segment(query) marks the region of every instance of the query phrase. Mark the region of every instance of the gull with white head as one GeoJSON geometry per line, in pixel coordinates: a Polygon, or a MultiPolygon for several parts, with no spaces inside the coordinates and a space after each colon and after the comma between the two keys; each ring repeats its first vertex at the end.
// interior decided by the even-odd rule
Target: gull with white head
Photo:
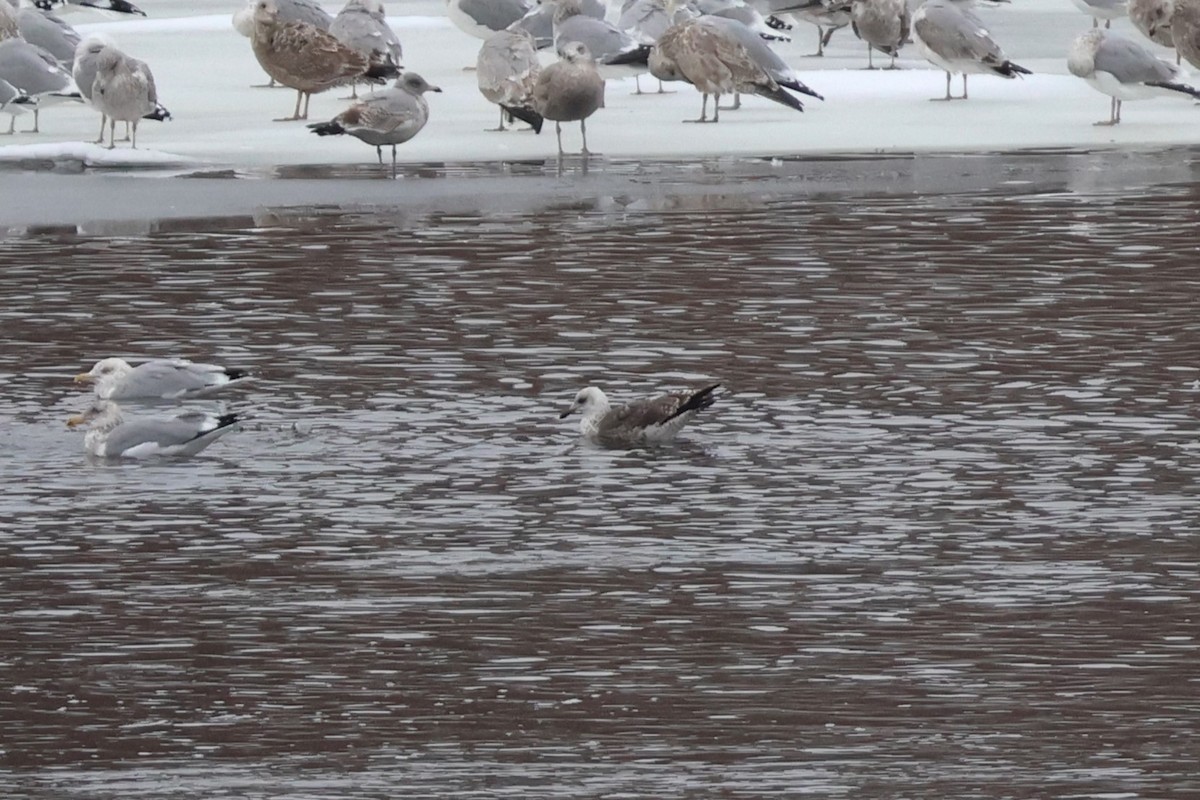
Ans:
{"type": "Polygon", "coordinates": [[[84,438],[84,446],[87,453],[98,458],[129,458],[184,457],[195,455],[209,446],[222,436],[237,429],[240,418],[235,414],[214,414],[203,412],[190,412],[171,417],[125,417],[117,404],[106,400],[99,400],[86,411],[68,419],[67,424],[71,428],[86,425],[90,428],[84,438]]]}
{"type": "Polygon", "coordinates": [[[660,444],[670,441],[699,411],[709,407],[715,402],[714,392],[721,384],[712,384],[698,390],[665,394],[634,400],[620,405],[612,406],[603,391],[593,385],[578,392],[571,406],[560,414],[560,420],[576,412],[581,414],[580,428],[582,435],[590,441],[608,447],[627,447],[660,444]]]}
{"type": "Polygon", "coordinates": [[[133,366],[122,358],[110,357],[97,362],[89,371],[75,376],[76,383],[93,383],[96,397],[106,400],[176,400],[208,395],[247,378],[247,371],[210,364],[196,363],[183,359],[155,359],[133,366]]]}
{"type": "Polygon", "coordinates": [[[1123,101],[1146,99],[1159,96],[1176,96],[1187,95],[1200,98],[1200,91],[1183,82],[1184,72],[1179,66],[1159,58],[1145,45],[1098,28],[1093,28],[1077,37],[1072,44],[1068,59],[1068,69],[1072,74],[1085,80],[1096,90],[1112,98],[1110,118],[1094,124],[1108,126],[1119,124],[1121,107],[1123,101]]]}

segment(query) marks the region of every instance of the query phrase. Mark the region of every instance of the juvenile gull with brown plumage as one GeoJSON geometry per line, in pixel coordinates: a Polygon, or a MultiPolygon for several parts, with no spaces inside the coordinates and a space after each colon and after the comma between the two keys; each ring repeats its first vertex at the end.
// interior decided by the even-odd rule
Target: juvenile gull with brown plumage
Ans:
{"type": "Polygon", "coordinates": [[[496,33],[486,39],[481,46],[476,63],[476,75],[478,88],[485,98],[500,107],[500,122],[497,131],[506,130],[505,119],[516,117],[530,124],[539,134],[544,120],[532,107],[532,95],[541,71],[541,67],[531,34],[522,30],[504,30],[496,33]]]}
{"type": "Polygon", "coordinates": [[[398,75],[398,68],[393,64],[373,60],[340,41],[337,37],[310,24],[298,21],[287,22],[281,18],[277,0],[259,0],[255,8],[251,41],[255,55],[263,69],[276,81],[297,91],[296,107],[292,116],[277,121],[308,119],[308,102],[312,94],[359,80],[378,83],[384,78],[398,75]]]}
{"type": "Polygon", "coordinates": [[[589,155],[586,138],[586,119],[604,105],[605,80],[598,72],[595,62],[586,46],[580,42],[570,42],[560,50],[560,60],[542,70],[534,87],[532,98],[534,110],[543,117],[555,121],[559,158],[564,154],[561,137],[561,121],[580,121],[582,144],[581,154],[589,155]]]}
{"type": "Polygon", "coordinates": [[[593,385],[579,391],[570,407],[560,414],[560,420],[576,412],[581,414],[580,428],[582,435],[590,441],[608,447],[626,447],[660,444],[670,441],[699,411],[709,407],[715,402],[714,392],[721,384],[713,384],[698,390],[664,394],[635,400],[616,406],[611,405],[603,391],[593,385]]]}

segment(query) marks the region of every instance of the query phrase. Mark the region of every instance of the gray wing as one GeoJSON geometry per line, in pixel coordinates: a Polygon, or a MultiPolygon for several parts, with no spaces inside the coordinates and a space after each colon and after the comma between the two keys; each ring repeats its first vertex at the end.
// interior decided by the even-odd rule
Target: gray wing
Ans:
{"type": "Polygon", "coordinates": [[[224,367],[208,364],[198,364],[181,360],[152,360],[139,365],[130,372],[113,392],[112,399],[151,398],[171,398],[212,389],[229,382],[229,374],[224,367]]]}
{"type": "Polygon", "coordinates": [[[581,42],[586,46],[595,60],[602,63],[614,57],[638,48],[640,43],[629,35],[604,21],[585,16],[576,15],[562,21],[555,32],[555,47],[560,49],[569,42],[581,42]]]}
{"type": "Polygon", "coordinates": [[[472,18],[479,24],[491,30],[496,31],[502,30],[517,22],[527,15],[541,8],[539,5],[531,10],[530,6],[522,0],[461,0],[459,7],[464,14],[472,18]]]}
{"type": "Polygon", "coordinates": [[[143,77],[147,87],[147,98],[151,106],[156,106],[158,101],[155,80],[149,66],[146,62],[136,59],[130,58],[130,64],[132,72],[139,73],[143,77]]]}
{"type": "Polygon", "coordinates": [[[522,31],[501,31],[488,38],[481,47],[476,66],[479,89],[489,101],[497,103],[524,103],[541,69],[530,35],[522,31]]]}
{"type": "Polygon", "coordinates": [[[312,25],[323,31],[328,31],[333,21],[333,17],[323,10],[315,0],[278,0],[279,20],[286,22],[296,21],[312,25]]]}
{"type": "Polygon", "coordinates": [[[390,58],[397,66],[400,62],[400,44],[398,39],[387,25],[379,21],[364,8],[349,7],[338,14],[328,31],[348,46],[367,56],[373,56],[381,60],[390,58]]]}
{"type": "Polygon", "coordinates": [[[1005,58],[1003,52],[977,17],[968,12],[953,8],[937,6],[926,7],[924,17],[914,24],[914,30],[932,51],[949,61],[970,60],[985,62],[1003,62],[1005,58]]]}
{"type": "Polygon", "coordinates": [[[52,54],[41,48],[30,44],[21,39],[10,39],[0,42],[0,77],[29,94],[40,94],[61,91],[72,83],[71,78],[52,54]]]}
{"type": "Polygon", "coordinates": [[[1115,36],[1108,36],[1102,41],[1095,54],[1094,61],[1094,70],[1110,73],[1122,83],[1143,83],[1170,82],[1177,78],[1176,72],[1171,66],[1157,58],[1153,53],[1138,43],[1131,40],[1115,36]]]}
{"type": "Polygon", "coordinates": [[[191,412],[172,418],[128,418],[109,433],[106,439],[105,451],[108,456],[119,456],[139,446],[153,444],[162,449],[183,447],[204,437],[219,427],[218,419],[209,414],[200,412],[191,412]]]}
{"type": "Polygon", "coordinates": [[[554,41],[554,30],[553,21],[554,5],[549,3],[544,3],[535,7],[508,27],[515,30],[522,30],[527,32],[535,39],[535,46],[539,49],[549,47],[554,41]]]}
{"type": "Polygon", "coordinates": [[[775,80],[786,79],[791,76],[792,70],[775,51],[771,49],[759,35],[742,23],[724,16],[710,15],[700,18],[697,22],[723,31],[734,37],[746,49],[748,56],[775,80]]]}
{"type": "Polygon", "coordinates": [[[632,0],[623,10],[618,21],[618,27],[640,42],[653,45],[673,23],[662,0],[632,0]]]}
{"type": "Polygon", "coordinates": [[[663,424],[672,418],[686,400],[690,397],[691,393],[670,393],[634,401],[612,408],[600,422],[599,433],[603,436],[620,437],[627,434],[634,434],[642,430],[663,424]]]}
{"type": "Polygon", "coordinates": [[[25,8],[18,11],[17,20],[21,35],[28,42],[43,48],[52,54],[63,65],[70,69],[74,59],[75,49],[81,40],[80,35],[68,24],[49,12],[44,12],[30,8],[25,8]]]}

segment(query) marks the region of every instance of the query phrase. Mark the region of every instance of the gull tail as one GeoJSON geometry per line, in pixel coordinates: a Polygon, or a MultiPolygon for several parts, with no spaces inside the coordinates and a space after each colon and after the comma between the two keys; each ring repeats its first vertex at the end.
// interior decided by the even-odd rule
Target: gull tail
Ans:
{"type": "Polygon", "coordinates": [[[631,50],[617,54],[607,59],[603,63],[609,65],[643,65],[648,67],[650,54],[652,45],[641,45],[631,50]]]}
{"type": "Polygon", "coordinates": [[[754,87],[754,94],[771,100],[794,109],[801,112],[804,112],[804,107],[800,100],[776,85],[769,87],[761,84],[754,87]]]}
{"type": "Polygon", "coordinates": [[[310,124],[306,126],[314,133],[320,136],[337,135],[343,134],[347,131],[337,120],[332,120],[327,122],[310,124]]]}
{"type": "Polygon", "coordinates": [[[402,68],[390,59],[384,61],[371,63],[368,68],[361,76],[366,81],[377,83],[382,83],[389,79],[395,78],[400,75],[402,68]]]}
{"type": "Polygon", "coordinates": [[[1025,68],[1007,60],[998,65],[991,65],[991,69],[997,74],[1007,78],[1014,78],[1020,75],[1032,75],[1032,71],[1025,68]]]}
{"type": "Polygon", "coordinates": [[[1187,94],[1195,98],[1200,99],[1200,90],[1185,84],[1174,82],[1147,82],[1146,85],[1170,90],[1187,94]]]}
{"type": "Polygon", "coordinates": [[[237,368],[227,368],[229,367],[223,369],[223,374],[227,377],[230,382],[249,377],[250,375],[249,371],[237,368]]]}
{"type": "Polygon", "coordinates": [[[535,133],[540,134],[543,124],[544,118],[534,110],[524,107],[501,105],[501,108],[512,117],[519,119],[531,125],[535,133]]]}
{"type": "Polygon", "coordinates": [[[155,110],[152,112],[143,116],[142,119],[146,119],[158,121],[163,121],[170,120],[172,117],[169,111],[164,107],[162,105],[156,104],[155,110]]]}
{"type": "Polygon", "coordinates": [[[777,30],[792,30],[793,26],[784,20],[772,14],[773,15],[767,16],[765,21],[768,27],[777,30]]]}
{"type": "Polygon", "coordinates": [[[716,400],[712,393],[721,385],[717,383],[701,389],[688,396],[672,414],[659,424],[665,424],[671,420],[687,412],[694,412],[709,408],[716,400]]]}

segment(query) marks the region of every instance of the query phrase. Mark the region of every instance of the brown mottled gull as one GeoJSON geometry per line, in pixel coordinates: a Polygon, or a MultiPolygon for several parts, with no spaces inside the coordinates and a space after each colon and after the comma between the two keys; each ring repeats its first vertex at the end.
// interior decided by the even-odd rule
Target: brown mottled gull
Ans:
{"type": "Polygon", "coordinates": [[[500,107],[500,121],[498,131],[506,130],[505,117],[516,117],[528,123],[539,133],[543,122],[541,115],[532,109],[532,94],[541,70],[532,35],[523,30],[498,31],[483,42],[477,58],[476,73],[478,88],[485,98],[500,107]]]}
{"type": "Polygon", "coordinates": [[[698,390],[666,394],[635,400],[616,406],[611,405],[603,391],[593,386],[579,391],[570,407],[559,415],[562,419],[576,412],[581,414],[580,430],[583,436],[594,443],[610,447],[629,447],[669,442],[699,411],[709,407],[715,402],[714,392],[721,384],[713,384],[698,390]]]}
{"type": "Polygon", "coordinates": [[[375,62],[329,33],[304,22],[285,22],[281,19],[277,0],[259,0],[254,11],[254,27],[251,38],[254,52],[261,66],[274,80],[297,91],[296,107],[292,116],[279,121],[307,119],[309,100],[312,94],[359,80],[377,81],[398,74],[397,66],[387,63],[375,62]],[[305,106],[301,112],[301,100],[305,106]]]}
{"type": "Polygon", "coordinates": [[[598,72],[595,62],[586,46],[579,42],[569,42],[560,51],[561,60],[550,65],[543,69],[533,90],[533,107],[542,117],[555,121],[559,158],[563,155],[560,122],[565,121],[580,121],[582,144],[581,154],[589,155],[586,139],[586,119],[604,105],[605,82],[598,72]]]}
{"type": "Polygon", "coordinates": [[[855,35],[868,45],[868,69],[873,69],[873,51],[877,49],[891,58],[889,69],[896,69],[895,61],[900,49],[909,37],[911,25],[911,17],[906,0],[852,0],[852,25],[855,35]]]}

